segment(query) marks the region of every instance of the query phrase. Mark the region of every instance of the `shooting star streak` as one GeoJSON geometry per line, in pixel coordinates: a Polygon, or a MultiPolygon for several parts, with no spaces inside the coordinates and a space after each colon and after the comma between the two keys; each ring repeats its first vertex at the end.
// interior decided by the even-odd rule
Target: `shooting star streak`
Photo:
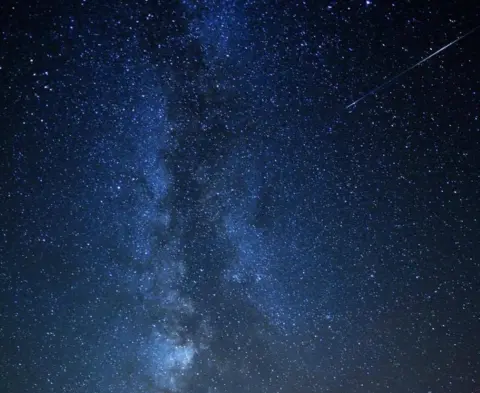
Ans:
{"type": "Polygon", "coordinates": [[[396,75],[382,84],[373,89],[352,103],[345,107],[348,109],[364,99],[380,90],[387,85],[393,82],[402,76],[431,58],[435,56],[464,38],[468,36],[480,28],[480,25],[461,36],[420,61],[407,69],[396,75]]]}

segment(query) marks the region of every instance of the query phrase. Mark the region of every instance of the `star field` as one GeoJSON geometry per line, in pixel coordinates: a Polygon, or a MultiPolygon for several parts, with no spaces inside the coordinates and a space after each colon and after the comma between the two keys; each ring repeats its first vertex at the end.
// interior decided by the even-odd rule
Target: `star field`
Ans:
{"type": "Polygon", "coordinates": [[[480,389],[480,154],[480,81],[478,71],[480,29],[346,110],[346,106],[477,26],[480,6],[469,3],[341,1],[126,1],[20,2],[8,0],[0,5],[0,155],[0,392],[131,393],[294,393],[353,392],[470,393],[480,389]]]}

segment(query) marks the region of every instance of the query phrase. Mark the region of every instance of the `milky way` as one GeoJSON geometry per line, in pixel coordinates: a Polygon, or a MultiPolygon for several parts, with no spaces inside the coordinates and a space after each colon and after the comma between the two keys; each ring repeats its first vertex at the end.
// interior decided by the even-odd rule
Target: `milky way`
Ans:
{"type": "Polygon", "coordinates": [[[478,21],[480,6],[383,4],[373,2],[286,2],[193,1],[93,2],[82,0],[71,3],[14,3],[1,5],[0,84],[3,132],[0,192],[0,392],[230,393],[385,392],[471,392],[480,387],[479,226],[479,83],[477,68],[480,51],[472,34],[456,50],[405,74],[397,87],[347,113],[344,106],[393,69],[404,69],[441,42],[459,36],[478,21]]]}

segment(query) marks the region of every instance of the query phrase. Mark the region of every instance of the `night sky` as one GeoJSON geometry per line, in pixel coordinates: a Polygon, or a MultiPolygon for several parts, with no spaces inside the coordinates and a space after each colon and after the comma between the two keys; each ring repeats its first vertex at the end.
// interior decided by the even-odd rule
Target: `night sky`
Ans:
{"type": "Polygon", "coordinates": [[[479,25],[479,1],[223,1],[2,0],[0,7],[0,393],[364,393],[472,393],[480,387],[480,29],[348,108],[354,101],[479,25]]]}

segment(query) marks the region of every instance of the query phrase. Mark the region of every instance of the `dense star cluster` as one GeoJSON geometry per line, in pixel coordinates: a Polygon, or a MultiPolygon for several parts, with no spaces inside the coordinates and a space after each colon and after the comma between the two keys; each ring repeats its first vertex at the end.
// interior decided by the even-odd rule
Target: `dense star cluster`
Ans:
{"type": "Polygon", "coordinates": [[[390,78],[471,30],[480,21],[480,5],[452,2],[309,1],[151,0],[6,1],[0,5],[0,155],[0,391],[7,393],[321,393],[325,392],[468,393],[480,390],[480,94],[478,30],[355,105],[347,106],[390,78]]]}

